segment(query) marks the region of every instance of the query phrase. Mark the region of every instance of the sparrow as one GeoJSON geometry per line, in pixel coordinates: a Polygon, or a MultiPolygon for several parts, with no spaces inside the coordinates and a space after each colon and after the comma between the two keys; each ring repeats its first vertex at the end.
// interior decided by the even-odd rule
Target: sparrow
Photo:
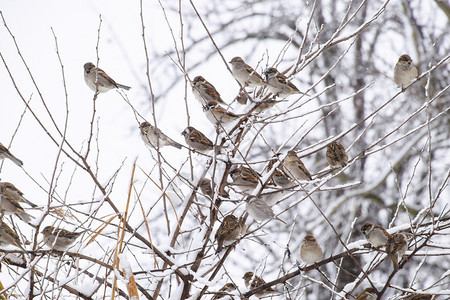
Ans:
{"type": "Polygon", "coordinates": [[[47,226],[43,229],[42,233],[44,237],[43,242],[49,247],[56,250],[63,251],[67,250],[76,240],[80,235],[86,231],[79,232],[75,232],[67,230],[60,228],[56,228],[52,226],[47,226]]]}
{"type": "Polygon", "coordinates": [[[326,155],[326,159],[331,168],[341,167],[341,168],[346,166],[348,162],[348,156],[346,152],[344,147],[339,143],[335,141],[327,145],[326,155]]]}
{"type": "Polygon", "coordinates": [[[252,195],[248,195],[245,200],[247,204],[246,205],[246,210],[251,217],[258,222],[262,222],[271,219],[276,219],[286,224],[283,220],[279,219],[274,213],[272,209],[261,197],[257,197],[252,195]]]}
{"type": "Polygon", "coordinates": [[[306,93],[300,92],[296,86],[292,82],[288,81],[286,76],[278,71],[276,68],[271,67],[265,70],[264,74],[266,78],[266,81],[270,90],[275,97],[277,96],[283,98],[293,94],[298,94],[307,95],[306,93]]]}
{"type": "Polygon", "coordinates": [[[211,140],[210,140],[201,132],[193,127],[189,126],[181,133],[184,137],[187,145],[195,150],[203,153],[208,151],[213,150],[214,145],[211,140]]]}
{"type": "Polygon", "coordinates": [[[219,291],[215,293],[215,294],[211,299],[211,300],[220,299],[227,295],[229,295],[229,293],[235,290],[236,290],[236,288],[235,284],[231,283],[228,283],[223,286],[223,287],[219,289],[219,291]]]}
{"type": "Polygon", "coordinates": [[[277,104],[282,102],[286,102],[288,100],[282,100],[266,99],[268,100],[264,100],[257,102],[256,103],[256,107],[254,110],[254,112],[259,113],[261,113],[271,108],[277,104]]]}
{"type": "Polygon", "coordinates": [[[397,271],[399,267],[398,263],[399,261],[403,256],[408,248],[407,236],[403,233],[397,233],[392,235],[388,238],[388,239],[386,247],[386,251],[388,254],[393,264],[394,270],[396,270],[397,271]]]}
{"type": "MultiPolygon", "coordinates": [[[[252,272],[246,272],[243,277],[246,287],[250,290],[252,290],[266,283],[261,277],[257,276],[252,272]]],[[[258,298],[271,294],[272,294],[276,291],[273,288],[269,287],[255,294],[258,298]]]]}
{"type": "Polygon", "coordinates": [[[377,291],[373,288],[367,288],[365,289],[355,297],[355,300],[376,300],[377,298],[377,291]]]}
{"type": "Polygon", "coordinates": [[[283,169],[287,174],[291,175],[297,179],[298,180],[312,180],[311,174],[309,172],[301,160],[296,154],[294,150],[289,150],[291,151],[288,151],[287,155],[283,161],[283,169]]]}
{"type": "Polygon", "coordinates": [[[365,236],[366,240],[374,247],[376,248],[382,246],[386,246],[388,241],[391,236],[383,227],[367,222],[361,227],[361,231],[365,236]]]}
{"type": "Polygon", "coordinates": [[[406,54],[404,54],[400,56],[400,57],[394,68],[394,81],[397,85],[398,86],[402,88],[402,90],[408,85],[409,85],[414,78],[418,77],[418,72],[417,68],[413,65],[412,64],[412,60],[410,56],[406,54]]]}
{"type": "Polygon", "coordinates": [[[208,120],[215,125],[218,123],[225,124],[227,124],[236,120],[240,118],[243,115],[237,115],[229,111],[228,111],[219,105],[217,101],[209,101],[206,106],[202,107],[208,120]]]}
{"type": "Polygon", "coordinates": [[[0,245],[6,244],[7,245],[13,245],[18,247],[24,250],[24,249],[20,240],[16,232],[11,229],[3,220],[0,220],[0,245]]]}
{"type": "Polygon", "coordinates": [[[0,159],[4,159],[7,158],[14,162],[15,164],[19,166],[19,167],[23,165],[23,162],[19,159],[10,153],[10,152],[4,145],[0,143],[0,159]]]}
{"type": "Polygon", "coordinates": [[[201,76],[196,76],[198,77],[195,77],[192,83],[193,85],[192,89],[193,91],[194,97],[199,101],[202,106],[206,106],[209,101],[215,101],[222,104],[227,105],[225,101],[221,99],[220,95],[217,91],[214,86],[201,76]]]}
{"type": "MultiPolygon", "coordinates": [[[[287,188],[293,185],[293,180],[284,170],[277,167],[273,172],[272,179],[275,184],[281,187],[286,188],[287,188]]],[[[270,171],[275,163],[276,163],[277,159],[272,159],[269,163],[266,170],[270,171]]]]}
{"type": "MultiPolygon", "coordinates": [[[[203,194],[207,196],[212,200],[213,198],[214,193],[212,187],[212,183],[210,179],[208,179],[204,178],[199,184],[200,189],[203,194]]],[[[228,198],[230,197],[228,193],[224,190],[222,195],[224,198],[228,198]]]]}
{"type": "Polygon", "coordinates": [[[238,188],[244,192],[249,193],[250,193],[255,189],[259,182],[259,179],[260,175],[255,171],[247,167],[243,166],[238,167],[234,166],[230,171],[230,175],[234,183],[238,188]]]}
{"type": "Polygon", "coordinates": [[[304,239],[303,240],[300,251],[300,256],[302,260],[308,264],[313,264],[318,262],[322,260],[323,256],[323,251],[319,244],[313,235],[306,235],[304,239]]]}
{"type": "Polygon", "coordinates": [[[218,247],[216,251],[216,255],[222,250],[224,242],[234,241],[240,234],[244,234],[246,230],[246,226],[243,222],[233,215],[227,215],[224,219],[222,223],[219,227],[215,235],[215,239],[218,243],[218,247]]]}
{"type": "Polygon", "coordinates": [[[96,87],[98,87],[98,92],[103,93],[101,92],[106,92],[112,89],[119,88],[129,90],[131,87],[117,83],[100,68],[96,68],[94,64],[90,62],[84,64],[84,77],[85,81],[89,88],[95,92],[97,90],[96,87]]]}
{"type": "Polygon", "coordinates": [[[37,205],[35,204],[23,197],[23,193],[11,183],[7,182],[0,182],[0,196],[3,195],[8,195],[18,202],[26,203],[31,206],[33,207],[37,207],[37,205]]]}
{"type": "Polygon", "coordinates": [[[146,144],[155,148],[156,148],[158,138],[159,140],[159,147],[170,146],[177,147],[175,148],[181,149],[182,147],[180,144],[174,141],[165,135],[160,129],[155,127],[148,122],[144,122],[140,123],[139,127],[140,129],[140,134],[142,139],[146,144]]]}
{"type": "Polygon", "coordinates": [[[23,221],[27,223],[30,223],[30,221],[35,218],[24,211],[24,210],[18,201],[14,199],[14,197],[8,193],[2,193],[0,196],[0,203],[1,213],[7,215],[11,215],[15,214],[16,215],[23,221]]]}
{"type": "Polygon", "coordinates": [[[232,74],[240,84],[244,87],[246,86],[251,87],[255,87],[265,85],[267,84],[263,79],[252,67],[245,63],[241,57],[235,57],[229,62],[232,67],[232,74]]]}

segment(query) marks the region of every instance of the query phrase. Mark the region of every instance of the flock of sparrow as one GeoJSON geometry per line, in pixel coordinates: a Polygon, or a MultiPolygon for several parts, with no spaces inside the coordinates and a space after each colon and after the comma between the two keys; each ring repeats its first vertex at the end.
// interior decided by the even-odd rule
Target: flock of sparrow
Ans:
{"type": "MultiPolygon", "coordinates": [[[[252,112],[261,112],[283,101],[288,95],[299,94],[305,95],[282,73],[272,66],[264,71],[265,79],[239,57],[235,57],[230,61],[233,75],[241,86],[241,92],[245,88],[267,87],[273,97],[255,103],[252,112]]],[[[240,115],[233,113],[212,84],[200,76],[196,76],[192,82],[192,92],[202,106],[208,120],[220,128],[249,114],[240,115]]],[[[276,157],[268,164],[267,169],[271,173],[271,183],[285,189],[291,187],[298,181],[310,181],[314,179],[294,150],[290,150],[280,162],[276,157]]],[[[366,222],[360,229],[368,241],[374,248],[385,247],[396,271],[398,268],[398,263],[408,249],[408,239],[405,233],[390,234],[381,226],[366,222]]],[[[33,207],[37,206],[23,197],[23,193],[9,182],[0,182],[1,215],[15,215],[24,222],[30,223],[33,217],[24,211],[20,203],[25,203],[33,207]]],[[[84,79],[89,88],[99,94],[117,88],[128,90],[131,88],[116,82],[101,69],[89,62],[84,65],[84,79]]],[[[226,244],[231,244],[248,230],[243,220],[230,214],[225,216],[215,235],[218,254],[226,244]]],[[[258,222],[274,219],[284,222],[275,215],[271,207],[275,204],[274,197],[259,193],[258,196],[246,195],[246,210],[251,217],[258,222]]],[[[42,231],[44,243],[53,249],[64,251],[70,247],[83,232],[74,232],[48,225],[42,231]]],[[[261,175],[247,166],[232,166],[229,173],[234,185],[246,194],[251,194],[261,181],[261,175]]],[[[179,149],[183,147],[147,121],[139,124],[141,138],[148,145],[157,149],[167,146],[172,146],[179,149]]],[[[394,69],[394,81],[402,90],[418,76],[417,68],[413,66],[411,58],[405,54],[400,57],[394,69]]],[[[218,147],[205,135],[190,125],[182,133],[189,148],[202,153],[213,151],[218,147]]],[[[305,235],[300,250],[300,257],[306,264],[315,264],[323,259],[323,251],[314,235],[305,235]]],[[[348,156],[343,146],[336,140],[327,145],[326,160],[332,169],[345,167],[348,162],[348,156]]],[[[24,249],[18,235],[1,219],[0,244],[9,244],[24,249]]],[[[247,287],[252,290],[265,283],[263,279],[248,271],[243,278],[247,287]]],[[[198,184],[202,192],[212,200],[214,195],[211,179],[204,179],[198,184]]],[[[22,161],[15,157],[7,148],[0,144],[0,159],[7,158],[22,167],[22,161]]],[[[372,288],[367,288],[355,299],[377,299],[377,292],[372,288]]],[[[227,283],[212,299],[218,299],[237,288],[233,283],[227,283]]],[[[259,297],[276,292],[273,288],[269,288],[256,294],[259,297]]],[[[246,104],[248,96],[246,92],[244,97],[237,98],[239,103],[246,104]]],[[[225,190],[221,197],[229,197],[225,190]]]]}

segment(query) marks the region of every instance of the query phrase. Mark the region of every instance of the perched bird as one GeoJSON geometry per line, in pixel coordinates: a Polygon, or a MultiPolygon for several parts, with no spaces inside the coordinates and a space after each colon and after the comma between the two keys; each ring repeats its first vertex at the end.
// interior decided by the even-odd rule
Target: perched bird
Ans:
{"type": "Polygon", "coordinates": [[[388,254],[393,264],[394,270],[398,270],[399,266],[398,263],[399,261],[403,256],[408,248],[407,236],[403,233],[398,233],[391,235],[388,239],[386,247],[386,251],[388,254]]]}
{"type": "Polygon", "coordinates": [[[0,159],[3,159],[7,158],[14,162],[16,165],[21,166],[23,165],[23,162],[19,159],[10,153],[10,152],[4,145],[0,143],[0,159]]]}
{"type": "MultiPolygon", "coordinates": [[[[286,188],[287,188],[293,185],[293,179],[283,170],[278,167],[273,171],[272,175],[272,179],[275,184],[281,187],[286,188]]],[[[270,172],[274,164],[276,163],[277,159],[272,159],[269,163],[266,169],[270,172]]]]}
{"type": "Polygon", "coordinates": [[[262,222],[271,219],[276,219],[286,224],[283,220],[279,219],[274,213],[272,209],[261,197],[257,197],[252,195],[250,195],[246,197],[245,201],[247,202],[246,206],[246,210],[251,217],[258,222],[262,222]]]}
{"type": "Polygon", "coordinates": [[[7,245],[13,245],[20,248],[24,251],[24,249],[20,240],[16,232],[11,229],[3,220],[0,220],[0,245],[6,244],[7,245]]]}
{"type": "Polygon", "coordinates": [[[98,86],[98,92],[103,93],[101,92],[106,92],[112,89],[119,88],[129,90],[131,87],[117,83],[100,68],[96,68],[94,64],[90,62],[84,64],[84,78],[86,83],[91,90],[96,91],[98,86]]]}
{"type": "MultiPolygon", "coordinates": [[[[212,183],[210,179],[204,178],[199,184],[200,189],[203,194],[207,196],[212,200],[213,198],[214,193],[212,187],[212,183]]],[[[224,198],[228,198],[230,197],[228,193],[224,190],[222,195],[224,198]]]]}
{"type": "Polygon", "coordinates": [[[44,237],[43,242],[49,247],[56,250],[63,251],[67,250],[76,240],[80,235],[86,231],[78,232],[74,232],[60,228],[56,228],[52,226],[47,226],[43,229],[42,233],[44,237]]]}
{"type": "Polygon", "coordinates": [[[374,247],[376,248],[382,246],[386,246],[388,241],[388,240],[391,236],[383,227],[367,222],[361,227],[361,231],[365,236],[366,240],[374,247]]]}
{"type": "Polygon", "coordinates": [[[215,254],[217,254],[221,251],[224,245],[224,242],[228,242],[233,241],[241,234],[245,234],[246,227],[243,222],[233,215],[227,215],[224,219],[222,223],[219,227],[215,235],[215,239],[218,243],[218,247],[215,254]]]}
{"type": "Polygon", "coordinates": [[[404,54],[400,56],[400,57],[394,68],[394,81],[398,86],[402,88],[402,90],[408,85],[410,84],[413,79],[418,77],[418,72],[417,68],[413,65],[412,64],[412,60],[410,56],[406,54],[404,54]]]}
{"type": "Polygon", "coordinates": [[[193,127],[189,126],[181,133],[184,137],[187,145],[195,150],[196,150],[203,153],[208,151],[213,150],[214,145],[211,140],[210,140],[201,132],[193,127]]]}
{"type": "Polygon", "coordinates": [[[220,299],[227,295],[231,292],[236,290],[236,288],[235,284],[231,283],[228,283],[223,286],[223,287],[219,289],[219,291],[215,293],[215,295],[210,299],[213,300],[220,299]]]}
{"type": "Polygon", "coordinates": [[[286,76],[278,71],[276,68],[271,67],[267,69],[264,73],[265,77],[266,77],[266,81],[270,90],[274,96],[284,98],[290,95],[294,94],[298,94],[307,95],[306,93],[300,92],[296,86],[292,82],[288,81],[286,76]]]}
{"type": "Polygon", "coordinates": [[[254,110],[255,113],[260,113],[265,111],[282,102],[286,102],[288,100],[282,100],[266,99],[268,100],[263,100],[255,103],[256,108],[254,110]]]}
{"type": "MultiPolygon", "coordinates": [[[[246,287],[250,290],[252,290],[266,283],[262,278],[256,275],[255,276],[253,272],[246,272],[243,277],[246,287]]],[[[275,293],[275,291],[273,288],[269,287],[255,294],[258,298],[271,294],[275,293]]]]}
{"type": "Polygon", "coordinates": [[[245,63],[241,57],[235,57],[229,62],[232,67],[232,74],[236,79],[243,87],[247,86],[250,87],[254,87],[261,86],[266,84],[263,79],[252,67],[245,63]]]}
{"type": "Polygon", "coordinates": [[[33,207],[37,207],[38,206],[25,198],[24,197],[22,192],[11,183],[7,182],[0,182],[0,196],[3,195],[8,195],[18,202],[26,203],[31,206],[33,207]]]}
{"type": "Polygon", "coordinates": [[[318,262],[322,260],[323,256],[323,251],[318,242],[313,235],[306,235],[304,239],[303,240],[300,251],[300,256],[302,260],[308,264],[313,264],[318,262]]]}
{"type": "Polygon", "coordinates": [[[377,291],[373,288],[370,287],[365,289],[355,297],[355,300],[376,300],[377,298],[377,291]]]}
{"type": "Polygon", "coordinates": [[[215,125],[219,123],[223,124],[227,124],[236,120],[240,118],[243,115],[238,115],[231,112],[225,109],[218,104],[217,101],[209,101],[206,106],[203,107],[203,110],[208,120],[215,125]]]}
{"type": "Polygon", "coordinates": [[[326,155],[326,159],[331,168],[340,167],[344,167],[347,165],[348,161],[348,156],[346,152],[344,147],[339,143],[335,141],[327,145],[326,155]]]}
{"type": "Polygon", "coordinates": [[[312,180],[311,174],[309,172],[301,160],[297,155],[294,150],[290,150],[287,155],[283,161],[283,169],[287,174],[291,175],[297,179],[298,180],[312,180]]]}
{"type": "Polygon", "coordinates": [[[182,147],[180,144],[174,141],[165,135],[160,129],[155,127],[148,122],[144,122],[140,123],[140,134],[142,139],[146,144],[155,148],[156,148],[157,144],[157,140],[159,139],[159,147],[170,146],[177,147],[175,148],[181,149],[182,147]]]}
{"type": "Polygon", "coordinates": [[[215,88],[214,86],[201,76],[196,76],[192,82],[193,86],[192,88],[194,96],[200,103],[203,106],[207,105],[209,101],[215,101],[222,104],[227,105],[215,88]]]}
{"type": "Polygon", "coordinates": [[[25,212],[24,210],[18,201],[14,199],[14,198],[11,194],[7,193],[4,193],[0,194],[0,203],[1,213],[7,215],[16,215],[23,221],[27,223],[31,223],[30,222],[34,217],[25,212]]]}
{"type": "Polygon", "coordinates": [[[238,188],[244,192],[249,193],[253,191],[259,183],[259,179],[260,175],[255,171],[247,167],[243,166],[238,167],[234,166],[230,171],[230,175],[234,183],[238,188]]]}

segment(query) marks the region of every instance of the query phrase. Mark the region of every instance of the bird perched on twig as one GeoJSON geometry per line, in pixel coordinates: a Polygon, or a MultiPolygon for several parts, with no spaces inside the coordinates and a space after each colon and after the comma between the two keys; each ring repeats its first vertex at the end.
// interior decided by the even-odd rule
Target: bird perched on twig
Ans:
{"type": "Polygon", "coordinates": [[[3,193],[1,194],[0,195],[0,204],[1,212],[2,214],[11,215],[16,215],[23,221],[27,223],[31,223],[30,222],[34,217],[24,211],[24,210],[18,201],[14,199],[14,198],[11,194],[7,193],[3,193]]]}
{"type": "Polygon", "coordinates": [[[300,251],[300,256],[302,260],[308,264],[313,264],[318,262],[322,260],[323,256],[323,251],[318,242],[313,235],[306,235],[304,239],[303,240],[300,251]]]}
{"type": "Polygon", "coordinates": [[[288,151],[287,155],[283,161],[283,168],[286,173],[291,175],[297,179],[298,180],[312,180],[311,174],[309,172],[301,160],[297,155],[294,150],[289,150],[291,151],[288,151]]]}
{"type": "Polygon", "coordinates": [[[243,87],[247,86],[252,87],[262,86],[267,84],[263,79],[260,74],[259,74],[240,57],[235,57],[229,62],[232,67],[232,74],[236,79],[243,87]]]}
{"type": "Polygon", "coordinates": [[[238,115],[231,112],[220,106],[217,101],[209,101],[203,108],[205,115],[210,122],[215,125],[220,124],[227,124],[232,122],[238,119],[244,115],[238,115]]]}
{"type": "Polygon", "coordinates": [[[16,165],[21,166],[23,165],[23,162],[12,154],[11,153],[4,145],[0,143],[0,159],[3,159],[7,158],[14,162],[16,165]]]}
{"type": "Polygon", "coordinates": [[[376,300],[377,298],[377,291],[373,288],[370,287],[365,289],[359,294],[355,297],[355,300],[376,300]]]}
{"type": "Polygon", "coordinates": [[[75,232],[60,228],[56,228],[53,226],[46,226],[42,231],[43,237],[44,235],[43,241],[47,246],[56,250],[63,251],[67,250],[76,240],[79,236],[87,230],[80,232],[75,232]]]}
{"type": "Polygon", "coordinates": [[[84,77],[85,81],[89,88],[95,92],[98,88],[98,92],[103,93],[101,92],[106,92],[112,89],[119,88],[128,90],[132,87],[117,83],[101,69],[96,67],[92,62],[87,62],[89,63],[84,64],[84,77]]]}
{"type": "Polygon", "coordinates": [[[266,81],[270,90],[275,97],[279,97],[284,98],[290,95],[297,94],[308,95],[298,90],[298,89],[292,82],[288,81],[286,76],[278,71],[276,68],[271,67],[265,70],[264,74],[266,78],[266,81]]]}
{"type": "Polygon", "coordinates": [[[286,223],[275,215],[272,209],[265,201],[260,198],[262,197],[257,197],[253,195],[248,195],[245,200],[247,204],[246,205],[246,210],[252,218],[258,222],[266,221],[267,220],[271,219],[275,219],[280,221],[285,224],[287,224],[286,223]]]}
{"type": "Polygon", "coordinates": [[[255,171],[247,167],[243,166],[238,167],[234,166],[233,166],[230,171],[230,175],[234,183],[238,188],[244,192],[249,193],[253,191],[259,183],[259,179],[260,175],[255,171]]]}
{"type": "Polygon", "coordinates": [[[26,203],[27,204],[33,207],[37,207],[38,206],[25,198],[24,197],[22,192],[10,182],[0,182],[0,196],[5,194],[6,195],[7,194],[12,197],[12,198],[18,202],[26,203]]]}
{"type": "Polygon", "coordinates": [[[201,132],[193,127],[189,126],[181,133],[184,137],[187,145],[195,150],[203,153],[214,149],[214,145],[211,140],[210,140],[201,132]]]}
{"type": "Polygon", "coordinates": [[[213,85],[206,80],[206,79],[201,76],[196,76],[198,77],[195,77],[192,83],[192,89],[194,96],[199,102],[202,106],[208,105],[206,104],[211,101],[215,101],[222,104],[227,105],[213,85]]]}
{"type": "Polygon", "coordinates": [[[222,223],[217,230],[215,235],[215,239],[218,243],[218,247],[216,251],[216,254],[220,252],[223,247],[225,242],[235,241],[240,234],[244,234],[246,230],[246,226],[244,222],[233,215],[227,215],[224,219],[222,223]]]}
{"type": "Polygon", "coordinates": [[[403,89],[410,84],[413,79],[418,77],[418,72],[417,68],[413,65],[412,64],[412,60],[410,56],[406,54],[402,54],[404,55],[401,55],[396,64],[394,68],[394,81],[397,85],[403,89]]]}
{"type": "MultiPolygon", "coordinates": [[[[256,275],[252,272],[246,272],[243,277],[246,287],[250,290],[252,290],[266,283],[262,278],[256,275]]],[[[272,294],[276,292],[273,288],[269,287],[255,294],[258,298],[271,294],[272,294]]]]}
{"type": "Polygon", "coordinates": [[[159,139],[159,146],[160,148],[166,146],[172,146],[176,148],[180,149],[183,147],[178,143],[176,142],[171,139],[166,135],[158,128],[155,127],[148,122],[144,122],[140,123],[140,134],[143,141],[148,145],[154,148],[158,147],[157,146],[157,142],[159,139]]]}
{"type": "Polygon", "coordinates": [[[24,249],[17,233],[10,228],[4,221],[0,219],[0,245],[4,244],[9,245],[13,245],[24,250],[24,249]]]}
{"type": "Polygon", "coordinates": [[[399,261],[403,256],[408,248],[407,236],[403,233],[396,233],[392,235],[388,238],[388,239],[386,247],[386,251],[388,254],[393,264],[394,270],[398,270],[399,266],[398,263],[399,261]]]}
{"type": "Polygon", "coordinates": [[[219,289],[219,291],[215,293],[215,294],[211,299],[211,300],[215,300],[220,299],[227,295],[229,295],[229,293],[236,290],[236,288],[235,284],[231,283],[228,283],[223,286],[223,287],[219,289]]]}
{"type": "MultiPolygon", "coordinates": [[[[277,166],[276,170],[273,171],[272,175],[272,179],[275,184],[284,188],[287,188],[293,185],[293,180],[284,170],[277,166]]],[[[277,159],[272,159],[269,163],[267,167],[269,173],[272,169],[273,165],[276,163],[277,159]]]]}
{"type": "Polygon", "coordinates": [[[341,167],[345,167],[347,165],[348,161],[348,156],[346,152],[344,147],[339,143],[335,141],[327,145],[326,155],[326,159],[331,168],[341,167]]]}
{"type": "Polygon", "coordinates": [[[388,241],[391,236],[384,228],[379,225],[376,225],[369,222],[367,222],[361,227],[361,231],[365,236],[366,240],[374,247],[376,248],[382,246],[386,246],[388,241]]]}

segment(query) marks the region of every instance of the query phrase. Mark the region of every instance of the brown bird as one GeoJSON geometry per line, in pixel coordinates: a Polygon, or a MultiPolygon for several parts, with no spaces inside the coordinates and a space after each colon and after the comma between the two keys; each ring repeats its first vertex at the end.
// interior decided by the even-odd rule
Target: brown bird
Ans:
{"type": "Polygon", "coordinates": [[[24,211],[24,210],[18,201],[15,200],[13,196],[8,193],[5,193],[0,195],[0,203],[1,213],[7,215],[13,215],[13,214],[17,216],[23,221],[27,223],[31,223],[30,222],[34,217],[24,211]]]}
{"type": "Polygon", "coordinates": [[[253,87],[261,86],[266,84],[263,79],[252,67],[245,63],[241,57],[235,57],[229,62],[232,67],[232,74],[240,84],[244,87],[246,86],[253,87]]]}
{"type": "Polygon", "coordinates": [[[215,235],[215,239],[218,243],[218,247],[215,254],[217,254],[221,251],[225,242],[233,241],[241,234],[245,233],[246,227],[243,222],[233,215],[227,215],[224,219],[222,223],[217,230],[215,235]]]}
{"type": "Polygon", "coordinates": [[[24,250],[24,249],[17,233],[10,228],[3,220],[0,220],[0,245],[6,244],[7,245],[13,245],[24,250]]]}
{"type": "Polygon", "coordinates": [[[271,67],[267,69],[264,73],[266,77],[266,81],[270,90],[275,97],[279,97],[284,98],[290,95],[294,94],[298,94],[307,95],[299,90],[292,82],[288,81],[286,76],[278,71],[276,68],[271,67]]]}
{"type": "Polygon", "coordinates": [[[326,159],[329,164],[332,168],[340,167],[344,167],[347,165],[348,161],[348,156],[346,152],[344,147],[339,143],[335,141],[327,145],[326,155],[326,159]]]}
{"type": "Polygon", "coordinates": [[[247,167],[243,166],[237,167],[233,166],[230,172],[230,175],[234,183],[238,188],[244,192],[249,193],[253,191],[259,183],[259,179],[260,175],[255,171],[247,167]]]}
{"type": "Polygon", "coordinates": [[[213,85],[206,80],[206,79],[201,76],[196,76],[198,77],[195,77],[192,83],[192,90],[195,97],[199,102],[202,106],[204,106],[210,101],[215,101],[222,104],[227,105],[213,85]]]}
{"type": "MultiPolygon", "coordinates": [[[[204,195],[209,197],[212,201],[214,193],[212,187],[212,183],[210,179],[205,178],[200,182],[199,186],[201,191],[204,195]]],[[[227,191],[224,190],[222,195],[224,198],[228,198],[230,197],[227,191]]]]}
{"type": "Polygon", "coordinates": [[[37,207],[38,206],[25,198],[24,197],[22,192],[10,182],[0,182],[0,197],[1,195],[5,195],[7,194],[12,197],[15,201],[25,203],[33,207],[37,207]]]}
{"type": "Polygon", "coordinates": [[[398,270],[399,268],[398,262],[403,256],[408,248],[407,236],[403,233],[398,233],[391,235],[388,239],[388,241],[386,247],[386,251],[388,254],[393,264],[394,270],[398,270]]]}
{"type": "Polygon", "coordinates": [[[96,68],[94,64],[90,62],[84,64],[84,77],[85,81],[89,88],[95,92],[97,88],[99,93],[106,92],[112,89],[119,88],[129,90],[131,87],[117,83],[100,68],[96,68]]]}
{"type": "Polygon", "coordinates": [[[0,143],[0,159],[3,159],[7,158],[14,162],[16,165],[21,166],[23,165],[23,162],[12,154],[11,153],[4,145],[0,143]]]}
{"type": "MultiPolygon", "coordinates": [[[[284,188],[287,188],[293,185],[293,180],[284,170],[279,167],[278,167],[273,171],[272,175],[272,179],[275,184],[284,188]]],[[[277,161],[277,159],[272,159],[269,163],[266,169],[270,172],[271,171],[273,166],[277,161]]]]}
{"type": "Polygon", "coordinates": [[[372,246],[376,248],[382,246],[386,246],[391,235],[382,227],[380,225],[376,225],[369,222],[367,222],[361,227],[361,231],[365,236],[367,240],[372,246]]]}
{"type": "Polygon", "coordinates": [[[205,115],[210,122],[215,125],[219,123],[222,124],[227,124],[232,122],[240,118],[243,115],[239,115],[235,114],[220,106],[217,101],[209,101],[203,108],[205,115]]]}
{"type": "Polygon", "coordinates": [[[311,174],[309,172],[303,163],[294,150],[289,150],[291,151],[288,151],[287,155],[283,161],[283,168],[286,173],[293,176],[294,177],[298,180],[312,180],[311,174]]]}
{"type": "Polygon", "coordinates": [[[231,283],[227,283],[217,292],[215,294],[211,299],[212,300],[220,299],[227,295],[229,295],[229,293],[235,290],[236,290],[236,288],[235,284],[231,283]]]}
{"type": "Polygon", "coordinates": [[[323,256],[323,251],[319,244],[313,235],[306,235],[302,243],[300,251],[300,256],[302,260],[308,264],[313,264],[318,262],[322,260],[323,256]]]}
{"type": "Polygon", "coordinates": [[[80,235],[86,231],[79,232],[75,232],[60,228],[56,228],[53,226],[47,226],[43,229],[42,233],[44,237],[43,242],[49,247],[56,250],[63,251],[67,250],[76,240],[80,235]]]}
{"type": "Polygon", "coordinates": [[[154,148],[156,148],[159,139],[159,147],[170,146],[180,149],[182,148],[182,145],[174,141],[166,135],[158,128],[155,127],[148,122],[145,121],[139,124],[141,138],[146,144],[154,148]]]}
{"type": "Polygon", "coordinates": [[[400,56],[397,63],[394,68],[394,81],[397,85],[398,86],[402,88],[402,90],[411,83],[411,82],[414,78],[418,77],[418,72],[417,68],[413,65],[412,64],[412,60],[410,56],[406,54],[400,56]]]}
{"type": "MultiPolygon", "coordinates": [[[[250,290],[252,290],[266,283],[262,278],[256,275],[255,276],[253,272],[246,272],[243,277],[246,287],[250,290]]],[[[275,293],[276,292],[273,288],[269,287],[255,294],[258,298],[271,294],[275,293]]]]}
{"type": "Polygon", "coordinates": [[[193,127],[189,126],[182,132],[182,134],[185,139],[187,145],[193,149],[203,153],[208,151],[213,150],[214,145],[211,140],[210,140],[201,132],[193,127]]]}

